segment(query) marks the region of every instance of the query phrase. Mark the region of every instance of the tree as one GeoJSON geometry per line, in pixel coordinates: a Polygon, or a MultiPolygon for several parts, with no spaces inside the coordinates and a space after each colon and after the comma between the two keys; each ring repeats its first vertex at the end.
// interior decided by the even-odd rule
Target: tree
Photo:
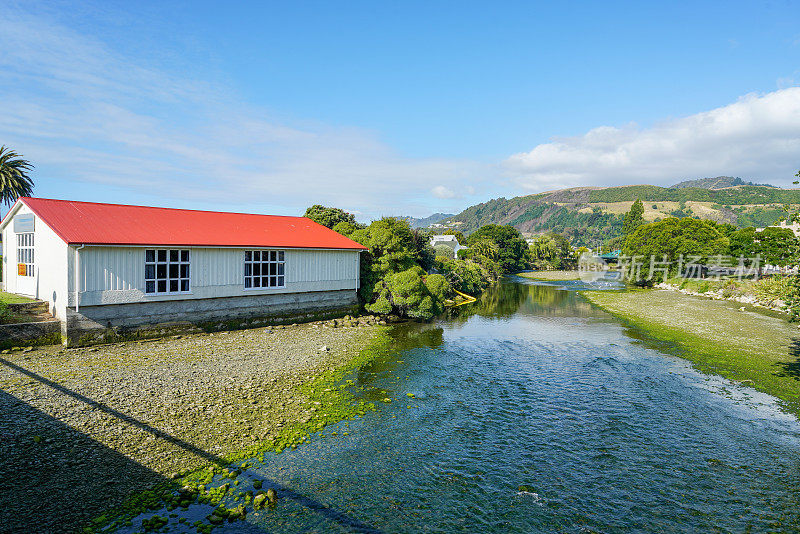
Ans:
{"type": "Polygon", "coordinates": [[[492,242],[498,247],[496,260],[504,274],[518,272],[529,267],[530,263],[530,258],[527,244],[521,233],[515,227],[490,224],[482,227],[468,237],[467,241],[470,247],[484,240],[492,242]]]}
{"type": "Polygon", "coordinates": [[[706,263],[710,257],[723,254],[729,248],[729,240],[718,231],[714,223],[692,218],[667,218],[662,221],[642,225],[626,238],[622,251],[625,255],[641,257],[645,262],[649,262],[651,257],[660,262],[665,260],[669,262],[671,268],[677,267],[679,258],[683,256],[685,260],[696,256],[699,263],[706,263]]]}
{"type": "Polygon", "coordinates": [[[338,208],[325,207],[321,205],[313,205],[306,210],[304,216],[322,225],[332,229],[340,222],[347,222],[357,227],[355,216],[338,208]]]}
{"type": "Polygon", "coordinates": [[[0,146],[0,201],[10,206],[20,197],[31,196],[33,192],[33,182],[27,173],[33,169],[33,164],[23,159],[20,155],[4,146],[0,146]]]}
{"type": "Polygon", "coordinates": [[[559,248],[555,241],[551,236],[546,235],[542,235],[533,239],[532,243],[530,244],[529,249],[531,255],[534,268],[547,270],[556,268],[556,264],[559,258],[559,248]]]}
{"type": "Polygon", "coordinates": [[[768,227],[754,234],[754,252],[759,255],[765,264],[783,267],[796,264],[798,260],[798,252],[800,252],[800,243],[792,230],[788,228],[772,227],[768,227]]]}
{"type": "Polygon", "coordinates": [[[557,253],[557,257],[553,268],[560,269],[569,269],[574,267],[578,264],[575,259],[574,251],[568,239],[564,236],[554,232],[552,232],[546,235],[551,239],[552,239],[556,247],[557,253]]]}
{"type": "Polygon", "coordinates": [[[729,237],[729,252],[731,256],[745,259],[745,264],[750,265],[756,256],[760,257],[762,263],[783,267],[797,264],[800,253],[800,242],[790,228],[768,227],[758,232],[754,227],[748,227],[732,233],[729,237]]]}
{"type": "Polygon", "coordinates": [[[637,228],[644,224],[644,220],[643,215],[644,211],[643,202],[638,198],[632,205],[631,210],[624,215],[622,235],[627,236],[634,232],[637,228]]]}
{"type": "Polygon", "coordinates": [[[756,229],[752,227],[748,227],[735,231],[728,236],[729,242],[729,254],[735,258],[741,258],[748,259],[753,258],[759,253],[756,249],[755,238],[756,229]]]}

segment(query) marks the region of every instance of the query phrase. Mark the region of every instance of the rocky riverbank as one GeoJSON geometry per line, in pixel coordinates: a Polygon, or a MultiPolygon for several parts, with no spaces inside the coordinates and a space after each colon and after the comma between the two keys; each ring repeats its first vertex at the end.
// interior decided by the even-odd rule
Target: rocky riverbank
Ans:
{"type": "Polygon", "coordinates": [[[683,288],[678,285],[670,283],[660,283],[653,286],[658,289],[680,292],[687,295],[715,300],[726,300],[756,307],[763,308],[778,312],[786,313],[786,305],[784,301],[779,298],[765,298],[749,292],[738,291],[730,286],[726,287],[708,288],[703,291],[699,291],[688,288],[683,288]]]}
{"type": "Polygon", "coordinates": [[[285,428],[311,420],[315,411],[302,387],[320,375],[346,365],[380,334],[380,321],[375,318],[348,319],[229,332],[180,336],[175,338],[74,349],[51,346],[1,355],[0,364],[0,500],[0,532],[69,532],[136,493],[173,478],[175,474],[213,463],[220,465],[246,451],[277,438],[285,428]]]}

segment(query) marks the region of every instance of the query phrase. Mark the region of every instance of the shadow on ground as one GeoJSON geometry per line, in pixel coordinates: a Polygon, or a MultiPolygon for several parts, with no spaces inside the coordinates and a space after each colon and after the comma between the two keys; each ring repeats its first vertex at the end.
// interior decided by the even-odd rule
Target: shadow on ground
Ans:
{"type": "MultiPolygon", "coordinates": [[[[0,390],[0,533],[37,532],[72,532],[93,518],[124,501],[130,495],[167,481],[164,477],[51,416],[0,390]]],[[[48,386],[60,394],[68,396],[75,400],[75,409],[84,411],[86,417],[92,417],[94,412],[103,412],[216,465],[226,465],[223,459],[154,427],[6,360],[0,358],[0,363],[20,374],[48,386]]],[[[379,529],[274,482],[263,480],[265,487],[275,487],[279,498],[291,499],[353,532],[380,533],[379,529]]]]}
{"type": "Polygon", "coordinates": [[[791,342],[789,348],[789,356],[793,359],[788,362],[779,362],[776,364],[780,367],[781,371],[775,374],[779,376],[791,377],[800,381],[800,338],[794,338],[791,342]]]}

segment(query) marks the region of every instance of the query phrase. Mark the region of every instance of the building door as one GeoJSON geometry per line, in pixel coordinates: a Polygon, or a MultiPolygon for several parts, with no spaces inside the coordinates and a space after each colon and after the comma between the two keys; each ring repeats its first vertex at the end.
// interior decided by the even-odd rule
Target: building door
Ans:
{"type": "Polygon", "coordinates": [[[35,257],[34,236],[34,232],[16,233],[16,262],[12,267],[16,275],[16,287],[15,292],[26,296],[37,297],[37,278],[35,257]]]}

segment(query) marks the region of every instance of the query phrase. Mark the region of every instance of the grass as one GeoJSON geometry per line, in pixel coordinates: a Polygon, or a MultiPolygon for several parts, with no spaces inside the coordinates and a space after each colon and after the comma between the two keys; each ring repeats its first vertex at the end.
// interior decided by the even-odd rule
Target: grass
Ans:
{"type": "Polygon", "coordinates": [[[571,271],[537,271],[517,273],[517,276],[538,280],[555,281],[561,281],[580,280],[579,272],[576,269],[571,271]]]}
{"type": "Polygon", "coordinates": [[[0,303],[9,304],[15,304],[20,303],[33,302],[33,299],[18,295],[1,291],[0,292],[0,303]]]}
{"type": "Polygon", "coordinates": [[[704,299],[670,291],[648,290],[624,291],[582,292],[585,298],[622,320],[635,330],[654,340],[667,343],[669,349],[674,349],[675,354],[692,362],[697,369],[703,372],[716,374],[747,385],[778,398],[785,410],[800,417],[800,332],[796,325],[790,324],[783,318],[753,311],[740,311],[737,303],[704,299]]]}

